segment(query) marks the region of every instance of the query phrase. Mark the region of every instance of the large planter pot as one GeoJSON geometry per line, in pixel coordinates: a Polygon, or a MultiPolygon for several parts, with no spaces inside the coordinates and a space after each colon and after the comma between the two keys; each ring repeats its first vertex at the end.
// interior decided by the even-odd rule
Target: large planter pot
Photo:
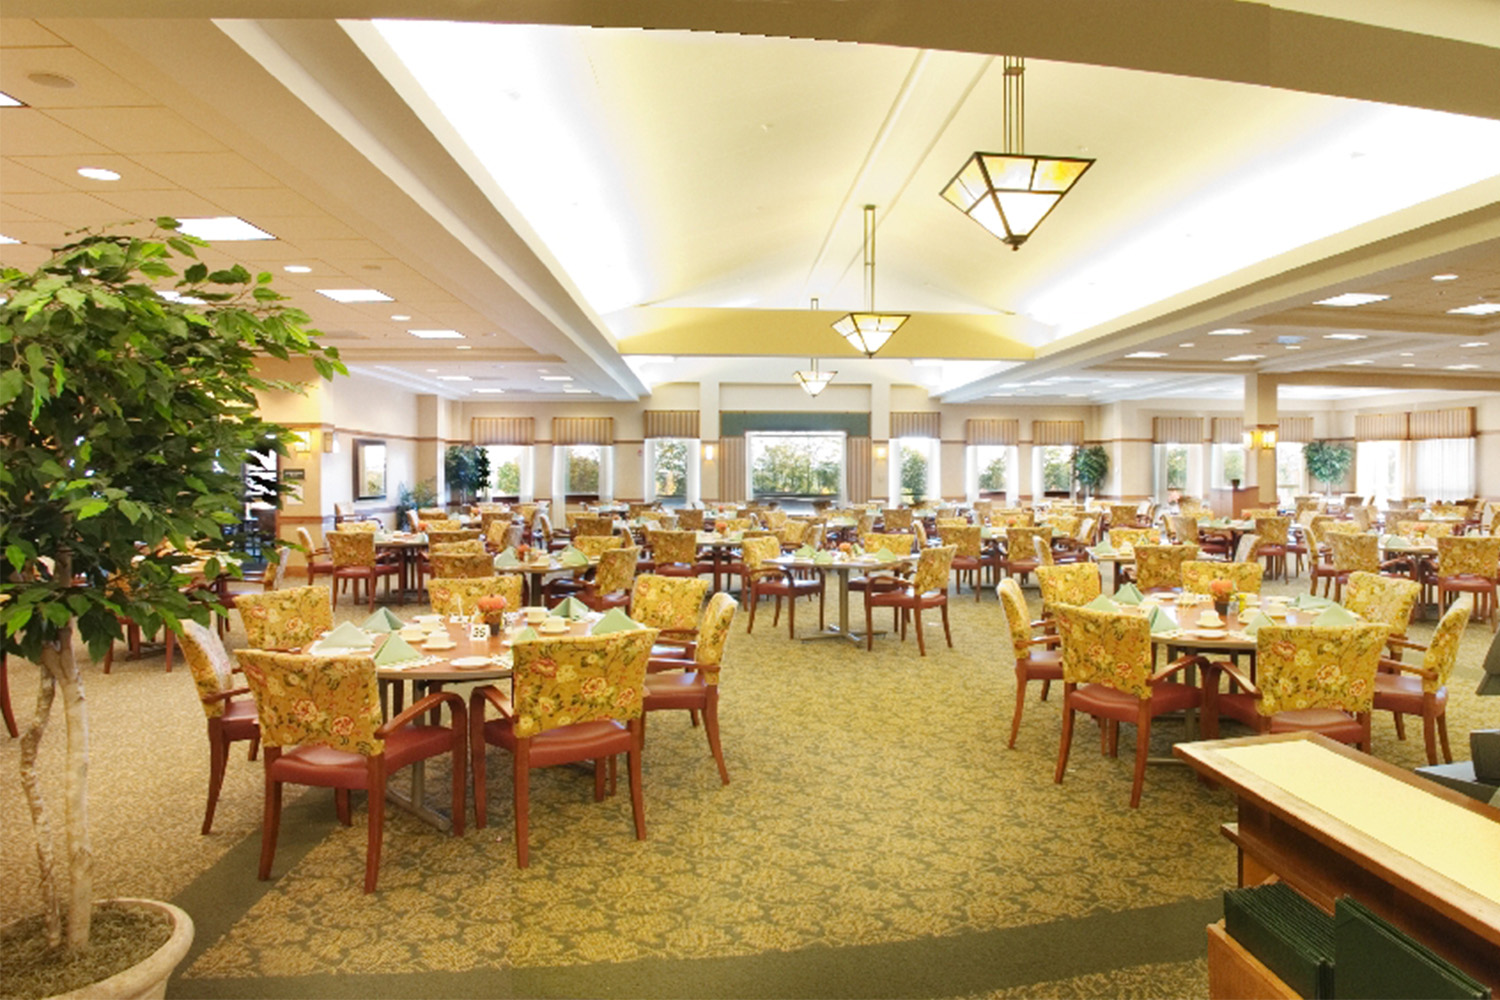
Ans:
{"type": "Polygon", "coordinates": [[[57,996],[53,1000],[161,1000],[165,995],[168,980],[189,951],[194,935],[194,925],[190,916],[180,908],[162,901],[134,898],[118,898],[107,902],[164,912],[173,919],[173,930],[168,940],[157,950],[141,962],[106,979],[57,996]]]}

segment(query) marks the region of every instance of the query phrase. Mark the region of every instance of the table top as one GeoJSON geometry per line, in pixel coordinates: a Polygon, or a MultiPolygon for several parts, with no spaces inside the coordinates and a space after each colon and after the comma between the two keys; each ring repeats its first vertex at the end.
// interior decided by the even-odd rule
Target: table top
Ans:
{"type": "MultiPolygon", "coordinates": [[[[413,646],[424,658],[407,664],[377,665],[377,676],[383,680],[476,681],[509,677],[511,673],[511,637],[522,630],[524,625],[509,628],[500,635],[481,640],[470,639],[468,621],[456,622],[449,620],[441,625],[455,644],[452,648],[437,650],[427,648],[423,643],[412,641],[413,646]]],[[[594,622],[593,617],[569,623],[568,631],[560,634],[574,636],[587,635],[594,622]]],[[[394,633],[376,635],[372,655],[394,633]]],[[[305,650],[311,653],[319,650],[315,641],[305,650]]]]}
{"type": "Polygon", "coordinates": [[[898,556],[892,560],[883,562],[868,556],[858,557],[835,558],[827,562],[816,562],[813,558],[792,555],[784,555],[767,561],[786,568],[812,568],[822,570],[832,569],[845,572],[853,570],[892,569],[913,565],[919,558],[918,553],[905,556],[898,556]]]}
{"type": "MultiPolygon", "coordinates": [[[[1152,640],[1155,644],[1206,651],[1249,651],[1256,647],[1256,638],[1241,631],[1241,618],[1247,621],[1260,609],[1271,606],[1266,602],[1242,615],[1233,613],[1221,617],[1222,625],[1206,629],[1199,621],[1200,617],[1212,610],[1212,604],[1208,603],[1180,606],[1177,601],[1166,601],[1164,595],[1157,598],[1162,609],[1177,619],[1180,628],[1172,631],[1153,633],[1152,640]]],[[[1284,615],[1267,614],[1275,624],[1310,625],[1325,608],[1303,609],[1287,607],[1284,615]]]]}

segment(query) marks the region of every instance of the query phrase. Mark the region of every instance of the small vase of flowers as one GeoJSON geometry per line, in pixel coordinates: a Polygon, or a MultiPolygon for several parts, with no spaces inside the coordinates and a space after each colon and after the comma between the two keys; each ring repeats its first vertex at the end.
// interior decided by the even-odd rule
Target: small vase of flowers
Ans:
{"type": "Polygon", "coordinates": [[[495,595],[488,595],[480,598],[477,603],[481,620],[489,626],[491,637],[500,634],[504,624],[504,615],[508,602],[503,596],[495,595]]]}
{"type": "Polygon", "coordinates": [[[1216,612],[1222,616],[1227,614],[1229,610],[1229,602],[1235,586],[1231,580],[1223,579],[1210,581],[1209,587],[1210,593],[1213,599],[1216,612]]]}

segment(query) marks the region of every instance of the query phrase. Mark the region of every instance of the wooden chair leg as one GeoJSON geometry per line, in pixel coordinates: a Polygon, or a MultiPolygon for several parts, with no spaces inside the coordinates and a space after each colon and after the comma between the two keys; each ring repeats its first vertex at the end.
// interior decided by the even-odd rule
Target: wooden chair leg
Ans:
{"type": "Polygon", "coordinates": [[[594,801],[599,802],[604,800],[606,789],[606,759],[601,757],[594,760],[594,801]]]}
{"type": "Polygon", "coordinates": [[[1143,701],[1139,712],[1137,726],[1137,746],[1130,807],[1139,808],[1148,758],[1151,720],[1149,701],[1143,701]]]}
{"type": "MultiPolygon", "coordinates": [[[[386,774],[384,757],[382,753],[368,759],[369,786],[367,808],[368,817],[366,871],[363,891],[368,894],[376,888],[382,848],[386,793],[386,774]]],[[[461,813],[454,816],[455,823],[462,823],[461,813]]],[[[373,578],[370,583],[373,591],[373,578]]]]}
{"type": "Polygon", "coordinates": [[[336,815],[341,825],[348,827],[352,825],[352,816],[351,797],[348,789],[335,789],[335,797],[336,815]]]}
{"type": "Polygon", "coordinates": [[[1016,683],[1016,689],[1015,704],[1010,735],[1007,747],[1014,750],[1023,713],[1026,693],[1027,678],[1023,669],[1017,668],[1015,675],[1016,683]]]}
{"type": "Polygon", "coordinates": [[[948,606],[946,602],[941,607],[941,614],[945,636],[948,648],[953,648],[948,612],[948,606]]]}
{"type": "Polygon", "coordinates": [[[916,635],[919,648],[919,652],[921,656],[925,657],[925,640],[921,617],[921,606],[919,602],[913,609],[916,635]]]}
{"type": "MultiPolygon", "coordinates": [[[[276,848],[281,810],[281,785],[267,774],[265,781],[265,798],[264,802],[261,852],[258,875],[261,881],[269,880],[276,848]]],[[[268,764],[270,754],[268,750],[268,764]]]]}
{"type": "Polygon", "coordinates": [[[749,593],[748,601],[749,607],[749,614],[747,628],[747,633],[753,633],[753,627],[755,619],[758,602],[758,595],[752,584],[749,593]]]}
{"type": "Polygon", "coordinates": [[[1062,784],[1070,751],[1074,725],[1074,712],[1068,690],[1065,686],[1064,696],[1061,738],[1058,760],[1056,764],[1054,778],[1055,783],[1062,784]]]}
{"type": "Polygon", "coordinates": [[[632,808],[637,840],[646,840],[646,830],[642,782],[642,737],[641,720],[638,718],[629,722],[632,738],[631,748],[628,754],[628,768],[632,802],[632,808]]]}
{"type": "Polygon", "coordinates": [[[867,592],[865,596],[865,612],[866,634],[867,651],[873,650],[873,626],[872,621],[873,607],[870,599],[873,593],[867,592]]]}
{"type": "Polygon", "coordinates": [[[1393,712],[1393,721],[1398,740],[1404,741],[1406,737],[1405,732],[1404,717],[1403,713],[1397,712],[1393,712]]]}
{"type": "Polygon", "coordinates": [[[519,868],[527,868],[529,861],[529,740],[520,739],[513,757],[514,779],[514,802],[517,863],[519,868]]]}
{"type": "Polygon", "coordinates": [[[722,783],[728,785],[729,779],[721,745],[717,711],[717,685],[710,687],[703,709],[704,727],[710,747],[720,774],[722,783]]]}
{"type": "Polygon", "coordinates": [[[1453,763],[1453,757],[1449,742],[1448,732],[1446,724],[1446,712],[1436,717],[1435,723],[1437,727],[1444,763],[1453,763]]]}
{"type": "Polygon", "coordinates": [[[788,606],[789,638],[795,639],[795,620],[796,594],[794,590],[787,598],[788,606]]]}
{"type": "Polygon", "coordinates": [[[201,831],[204,836],[210,833],[227,763],[228,746],[223,736],[222,721],[216,718],[208,721],[208,736],[210,747],[210,775],[205,815],[201,831]]]}

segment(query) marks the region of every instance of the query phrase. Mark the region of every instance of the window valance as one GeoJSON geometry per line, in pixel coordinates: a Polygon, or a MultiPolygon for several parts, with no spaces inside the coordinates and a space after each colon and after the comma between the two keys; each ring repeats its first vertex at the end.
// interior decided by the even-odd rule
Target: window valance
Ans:
{"type": "Polygon", "coordinates": [[[1472,406],[1437,410],[1414,411],[1410,415],[1409,427],[1411,439],[1417,440],[1475,437],[1475,411],[1472,406]]]}
{"type": "Polygon", "coordinates": [[[941,415],[937,412],[913,411],[891,411],[890,416],[890,439],[908,438],[941,438],[941,415]]]}
{"type": "Polygon", "coordinates": [[[1314,440],[1313,418],[1309,416],[1284,416],[1279,419],[1278,430],[1278,441],[1292,443],[1308,443],[1314,440]]]}
{"type": "Polygon", "coordinates": [[[1215,417],[1212,421],[1213,442],[1217,444],[1243,444],[1243,426],[1244,422],[1242,417],[1215,417]]]}
{"type": "Polygon", "coordinates": [[[700,412],[696,410],[644,410],[644,438],[688,438],[695,439],[700,437],[700,412]]]}
{"type": "Polygon", "coordinates": [[[552,425],[552,439],[554,445],[614,445],[614,420],[610,417],[554,417],[552,425]]]}
{"type": "Polygon", "coordinates": [[[967,419],[965,425],[965,433],[966,443],[970,445],[1017,445],[1020,439],[1019,420],[1015,418],[987,418],[983,419],[967,419]]]}
{"type": "Polygon", "coordinates": [[[471,439],[475,445],[532,445],[535,441],[535,417],[473,417],[471,423],[471,439]]]}
{"type": "Polygon", "coordinates": [[[1080,420],[1057,420],[1051,421],[1033,420],[1032,425],[1032,443],[1037,446],[1082,445],[1084,438],[1084,422],[1080,420]]]}
{"type": "Polygon", "coordinates": [[[1355,420],[1355,440],[1360,441],[1405,440],[1409,438],[1409,412],[1381,414],[1357,414],[1355,420]]]}
{"type": "Polygon", "coordinates": [[[1203,440],[1203,417],[1172,416],[1170,417],[1154,417],[1153,422],[1153,442],[1161,444],[1201,444],[1203,440]]]}

